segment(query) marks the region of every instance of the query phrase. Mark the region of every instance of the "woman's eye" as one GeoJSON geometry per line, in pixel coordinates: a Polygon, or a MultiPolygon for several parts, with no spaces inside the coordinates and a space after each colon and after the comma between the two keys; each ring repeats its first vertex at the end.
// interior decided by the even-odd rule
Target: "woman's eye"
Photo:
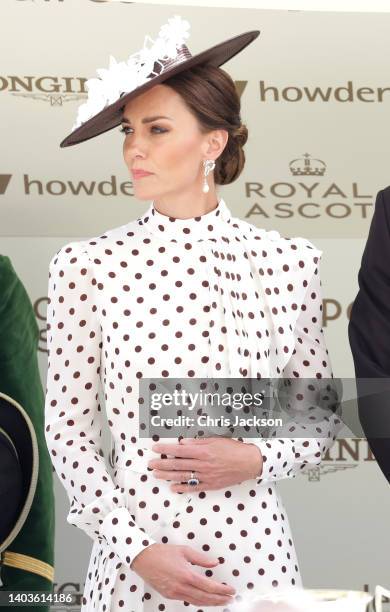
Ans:
{"type": "MultiPolygon", "coordinates": [[[[158,133],[158,134],[167,132],[168,130],[157,126],[153,126],[150,131],[157,130],[157,131],[153,133],[158,133]]],[[[121,127],[119,131],[124,133],[127,135],[131,132],[127,131],[132,129],[133,128],[125,127],[121,127]]]]}

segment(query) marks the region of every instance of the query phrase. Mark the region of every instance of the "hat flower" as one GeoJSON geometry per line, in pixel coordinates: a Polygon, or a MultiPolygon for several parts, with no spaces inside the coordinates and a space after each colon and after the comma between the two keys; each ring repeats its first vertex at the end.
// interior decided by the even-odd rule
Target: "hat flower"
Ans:
{"type": "Polygon", "coordinates": [[[154,40],[148,35],[145,36],[142,49],[132,55],[125,61],[117,62],[114,57],[110,55],[108,68],[100,68],[96,70],[98,76],[87,80],[85,86],[88,92],[88,97],[86,102],[79,106],[76,122],[73,126],[73,131],[93,116],[120,98],[121,94],[130,92],[142,85],[155,76],[154,67],[156,63],[160,64],[162,71],[164,67],[161,60],[178,58],[178,51],[188,38],[190,26],[189,22],[176,15],[160,28],[158,39],[154,40]]]}

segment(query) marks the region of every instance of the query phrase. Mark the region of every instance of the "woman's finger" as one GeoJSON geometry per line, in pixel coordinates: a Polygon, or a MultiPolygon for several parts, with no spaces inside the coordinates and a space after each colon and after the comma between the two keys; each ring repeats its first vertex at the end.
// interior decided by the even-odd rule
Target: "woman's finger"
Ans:
{"type": "Polygon", "coordinates": [[[189,579],[189,583],[193,586],[197,588],[205,591],[209,593],[220,595],[232,595],[236,592],[233,587],[217,581],[211,578],[198,574],[194,572],[189,579]]]}
{"type": "Polygon", "coordinates": [[[176,471],[189,470],[200,471],[204,470],[206,466],[202,460],[196,459],[166,459],[156,460],[151,460],[152,465],[147,464],[151,469],[176,471]]]}
{"type": "Polygon", "coordinates": [[[185,590],[182,596],[184,601],[198,605],[222,605],[234,602],[233,599],[230,595],[220,595],[206,592],[206,591],[197,588],[189,584],[185,586],[185,590]]]}
{"type": "MultiPolygon", "coordinates": [[[[190,479],[191,475],[191,471],[178,471],[154,470],[153,475],[158,479],[164,479],[174,481],[180,483],[182,482],[185,483],[190,479]]],[[[195,477],[202,481],[202,478],[199,472],[195,472],[195,477]]]]}

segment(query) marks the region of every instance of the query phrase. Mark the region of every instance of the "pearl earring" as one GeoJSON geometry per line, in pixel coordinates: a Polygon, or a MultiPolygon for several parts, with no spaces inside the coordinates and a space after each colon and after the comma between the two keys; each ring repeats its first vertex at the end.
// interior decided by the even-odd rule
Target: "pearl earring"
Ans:
{"type": "Polygon", "coordinates": [[[214,170],[215,166],[215,162],[212,160],[205,160],[203,161],[204,171],[203,194],[204,193],[208,193],[209,191],[209,186],[207,181],[207,177],[210,172],[214,170]]]}

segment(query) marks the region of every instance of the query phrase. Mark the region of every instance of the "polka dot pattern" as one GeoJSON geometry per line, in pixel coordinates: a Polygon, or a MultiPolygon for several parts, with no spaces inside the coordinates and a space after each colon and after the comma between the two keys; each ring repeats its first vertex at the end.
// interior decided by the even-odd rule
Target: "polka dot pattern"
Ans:
{"type": "MultiPolygon", "coordinates": [[[[175,612],[204,612],[201,608],[182,601],[167,600],[141,579],[130,567],[136,555],[153,543],[185,544],[221,559],[218,567],[211,569],[197,567],[198,572],[235,586],[238,600],[255,589],[273,589],[302,585],[287,515],[276,488],[275,480],[296,475],[306,463],[318,463],[322,453],[332,441],[332,427],[320,439],[250,439],[265,455],[263,475],[223,489],[185,494],[172,493],[167,480],[155,479],[146,462],[160,456],[150,450],[156,439],[139,437],[143,403],[138,395],[139,380],[146,377],[200,377],[255,378],[290,376],[324,378],[332,375],[322,329],[322,304],[318,263],[322,253],[304,238],[283,238],[277,231],[268,232],[233,216],[222,198],[215,210],[196,218],[178,219],[161,214],[153,204],[137,219],[94,238],[66,244],[50,260],[47,322],[49,351],[45,411],[45,434],[53,466],[70,499],[67,522],[84,530],[94,540],[82,600],[82,612],[98,611],[175,612]],[[113,440],[115,472],[110,476],[101,448],[102,418],[107,418],[113,440]]],[[[212,608],[217,612],[230,612],[227,606],[212,608]]]]}

